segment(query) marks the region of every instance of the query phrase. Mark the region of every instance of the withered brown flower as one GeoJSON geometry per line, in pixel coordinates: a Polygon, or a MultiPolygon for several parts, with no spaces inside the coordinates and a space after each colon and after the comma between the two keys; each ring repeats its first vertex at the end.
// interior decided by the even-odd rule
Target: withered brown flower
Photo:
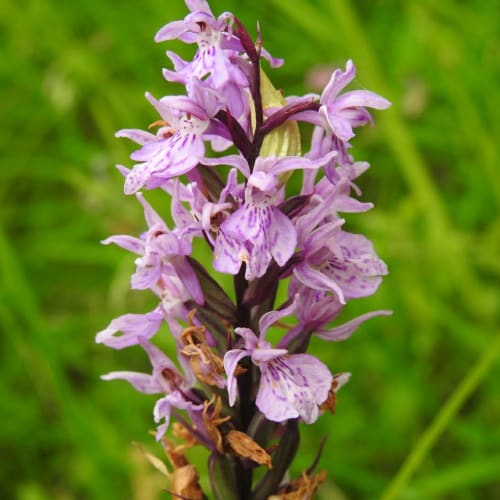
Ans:
{"type": "Polygon", "coordinates": [[[181,339],[184,345],[180,352],[188,357],[193,373],[200,381],[212,386],[216,386],[222,388],[225,386],[225,378],[221,375],[225,372],[222,358],[216,354],[208,344],[206,338],[206,328],[202,326],[196,326],[192,324],[192,319],[196,310],[192,310],[189,316],[189,326],[182,332],[181,339]]]}

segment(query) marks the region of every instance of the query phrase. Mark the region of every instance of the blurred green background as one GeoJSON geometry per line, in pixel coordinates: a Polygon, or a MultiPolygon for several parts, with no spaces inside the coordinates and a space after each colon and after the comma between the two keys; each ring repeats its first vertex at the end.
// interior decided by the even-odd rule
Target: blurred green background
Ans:
{"type": "MultiPolygon", "coordinates": [[[[390,111],[375,113],[377,127],[361,131],[354,142],[356,159],[368,160],[373,166],[360,180],[365,199],[376,202],[375,211],[347,217],[350,229],[368,234],[391,271],[377,295],[350,305],[345,317],[376,308],[393,308],[394,317],[375,319],[343,344],[313,343],[334,372],[351,371],[354,377],[340,395],[337,415],[323,417],[313,427],[304,427],[301,451],[293,472],[297,474],[311,463],[322,435],[330,434],[321,463],[330,473],[322,491],[322,499],[379,499],[393,480],[387,499],[500,499],[500,423],[498,319],[500,260],[499,92],[500,72],[499,10],[497,0],[399,2],[394,0],[291,0],[212,0],[213,12],[234,11],[254,34],[255,21],[260,20],[266,49],[286,59],[286,65],[270,74],[276,85],[292,95],[310,91],[322,72],[353,58],[359,70],[355,86],[376,91],[394,102],[390,111]],[[412,457],[401,475],[395,476],[410,453],[412,457]]],[[[125,197],[115,163],[129,164],[130,142],[114,139],[116,129],[131,127],[143,128],[158,118],[142,96],[147,89],[157,96],[178,92],[162,80],[166,48],[188,55],[191,51],[176,43],[156,45],[152,37],[163,24],[186,15],[182,0],[132,2],[39,0],[0,1],[0,96],[1,136],[0,289],[1,367],[0,390],[0,498],[25,500],[58,499],[165,498],[163,479],[130,443],[135,440],[161,455],[147,431],[153,427],[151,411],[155,399],[134,392],[126,383],[101,383],[98,375],[116,369],[149,370],[147,361],[139,350],[114,351],[94,344],[94,334],[118,314],[149,311],[151,296],[127,291],[134,257],[119,249],[99,246],[100,239],[116,233],[138,234],[143,228],[142,211],[133,197],[125,197]]]]}

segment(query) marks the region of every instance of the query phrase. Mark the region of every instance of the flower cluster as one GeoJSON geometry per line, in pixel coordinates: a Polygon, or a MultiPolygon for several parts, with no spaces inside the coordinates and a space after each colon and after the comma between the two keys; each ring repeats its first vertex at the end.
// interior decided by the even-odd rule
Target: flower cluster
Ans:
{"type": "MultiPolygon", "coordinates": [[[[107,328],[97,334],[96,341],[116,349],[140,345],[151,361],[152,373],[121,371],[103,375],[104,380],[124,379],[142,393],[159,395],[154,410],[158,439],[170,447],[164,435],[172,418],[178,421],[191,440],[211,450],[210,471],[214,477],[216,468],[231,470],[236,480],[212,485],[218,498],[246,498],[252,489],[251,470],[257,464],[270,465],[275,457],[281,465],[270,470],[253,490],[257,498],[277,493],[285,472],[297,449],[297,422],[313,423],[325,410],[334,410],[336,392],[350,378],[348,373],[333,374],[323,362],[306,351],[311,335],[330,342],[347,339],[366,319],[390,313],[377,310],[340,325],[331,326],[349,300],[374,294],[387,270],[366,236],[345,231],[343,214],[368,211],[373,204],[359,201],[355,181],[370,165],[355,160],[350,152],[354,129],[374,121],[367,108],[384,109],[391,103],[368,90],[343,91],[355,77],[355,65],[348,60],[345,70],[335,70],[322,94],[286,98],[273,87],[260,65],[265,58],[272,68],[283,63],[263,49],[259,34],[255,43],[241,22],[230,12],[215,18],[205,0],[185,0],[190,12],[183,20],[168,23],[155,35],[158,42],[175,39],[197,46],[193,59],[187,62],[174,53],[166,52],[174,68],[163,71],[166,80],[183,84],[185,95],[147,98],[159,116],[147,130],[125,129],[116,134],[139,144],[132,154],[133,168],[118,166],[125,178],[125,194],[134,194],[142,205],[147,229],[141,236],[116,235],[103,242],[117,245],[136,255],[136,270],[131,279],[132,289],[150,290],[159,298],[157,308],[145,314],[127,314],[113,320],[107,328]],[[170,199],[172,229],[147,201],[141,192],[161,188],[170,199]],[[151,340],[165,322],[177,346],[177,364],[167,357],[151,340]],[[286,188],[293,171],[302,171],[301,192],[289,195],[286,188]],[[302,145],[297,121],[311,123],[313,132],[308,145],[302,145]],[[205,246],[208,257],[201,262],[192,257],[195,239],[205,246]],[[219,284],[221,273],[233,275],[234,292],[227,291],[219,284]],[[284,330],[274,347],[266,337],[272,327],[284,330]],[[285,435],[271,455],[266,450],[270,439],[285,435]],[[275,305],[279,286],[286,290],[287,301],[275,305]]],[[[193,499],[202,494],[198,486],[188,484],[193,499]]]]}

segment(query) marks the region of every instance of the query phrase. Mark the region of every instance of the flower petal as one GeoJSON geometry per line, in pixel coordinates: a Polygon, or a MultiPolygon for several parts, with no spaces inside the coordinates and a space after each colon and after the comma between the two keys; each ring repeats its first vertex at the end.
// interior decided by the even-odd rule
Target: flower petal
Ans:
{"type": "Polygon", "coordinates": [[[233,406],[236,400],[237,392],[237,380],[234,374],[237,367],[239,361],[244,357],[249,356],[249,352],[245,350],[241,349],[232,349],[225,354],[224,359],[224,368],[227,375],[227,381],[228,401],[230,406],[233,406]]]}
{"type": "Polygon", "coordinates": [[[180,376],[177,368],[175,365],[160,349],[143,337],[139,337],[138,342],[148,355],[153,371],[157,373],[161,376],[161,374],[166,368],[174,372],[180,376]]]}
{"type": "Polygon", "coordinates": [[[123,129],[115,133],[115,137],[120,138],[126,138],[131,140],[141,145],[144,145],[148,143],[152,142],[156,140],[156,136],[154,134],[138,129],[123,129]]]}
{"type": "Polygon", "coordinates": [[[205,301],[202,289],[195,272],[193,270],[186,257],[180,256],[176,256],[170,260],[174,266],[179,278],[185,287],[198,305],[203,305],[205,301]]]}
{"type": "Polygon", "coordinates": [[[336,238],[336,243],[340,250],[339,255],[332,254],[324,268],[325,274],[340,286],[346,298],[354,298],[365,297],[371,295],[376,291],[382,280],[381,276],[388,274],[387,266],[375,253],[372,243],[362,235],[341,231],[336,238]]]}
{"type": "Polygon", "coordinates": [[[257,347],[259,342],[259,338],[255,334],[250,328],[242,327],[238,327],[233,331],[243,339],[246,350],[252,350],[257,347]]]}
{"type": "Polygon", "coordinates": [[[268,312],[261,317],[259,321],[259,328],[260,332],[259,339],[261,341],[264,339],[267,331],[270,326],[278,321],[282,318],[291,314],[295,310],[297,303],[298,298],[299,297],[295,296],[293,301],[290,305],[285,308],[268,312]]]}
{"type": "Polygon", "coordinates": [[[345,87],[354,79],[356,74],[356,70],[352,60],[348,60],[346,66],[346,71],[342,73],[342,70],[338,69],[334,71],[331,77],[322,94],[320,102],[323,104],[332,100],[336,98],[340,91],[345,87]]]}
{"type": "Polygon", "coordinates": [[[116,235],[108,238],[102,241],[102,244],[106,245],[111,244],[115,244],[120,247],[130,251],[139,255],[143,255],[144,251],[144,242],[138,238],[126,235],[116,235]]]}
{"type": "Polygon", "coordinates": [[[332,291],[338,295],[340,303],[345,304],[345,301],[343,289],[332,279],[323,273],[309,266],[307,263],[303,262],[296,266],[293,271],[298,280],[308,287],[317,290],[332,291]]]}
{"type": "Polygon", "coordinates": [[[391,102],[377,94],[373,92],[365,90],[354,91],[348,92],[338,97],[335,102],[335,106],[340,108],[361,107],[368,107],[376,109],[386,109],[391,106],[391,102]]]}
{"type": "Polygon", "coordinates": [[[154,40],[158,43],[169,40],[172,40],[180,37],[184,33],[198,29],[199,31],[199,27],[194,23],[188,23],[183,20],[178,21],[174,21],[167,24],[160,29],[155,36],[154,40]]]}
{"type": "Polygon", "coordinates": [[[226,236],[223,229],[219,229],[214,249],[214,255],[213,266],[215,270],[224,273],[235,275],[237,274],[241,266],[242,262],[240,255],[242,251],[242,243],[231,237],[226,236]]]}
{"type": "Polygon", "coordinates": [[[146,182],[149,176],[149,174],[146,163],[141,163],[134,166],[129,172],[126,177],[124,188],[124,193],[128,195],[136,193],[146,182]]]}
{"type": "Polygon", "coordinates": [[[293,254],[297,244],[297,239],[295,227],[291,220],[277,208],[273,208],[271,212],[271,224],[268,230],[268,244],[270,247],[270,251],[272,256],[279,266],[284,266],[293,254]]]}
{"type": "Polygon", "coordinates": [[[129,371],[116,371],[101,376],[100,378],[107,381],[112,380],[124,380],[128,382],[138,391],[147,394],[163,393],[163,387],[157,382],[156,378],[148,374],[129,371]]]}
{"type": "Polygon", "coordinates": [[[102,343],[110,347],[117,349],[122,349],[129,346],[136,345],[139,343],[138,337],[148,338],[152,337],[159,329],[164,318],[163,314],[159,306],[151,312],[144,314],[127,314],[114,319],[105,330],[103,330],[96,335],[96,343],[102,343]],[[122,336],[114,336],[118,332],[122,332],[122,336]]]}
{"type": "Polygon", "coordinates": [[[331,373],[325,365],[313,356],[306,354],[297,354],[275,358],[261,368],[261,382],[255,403],[268,420],[280,422],[292,418],[301,417],[304,422],[311,423],[318,419],[318,406],[326,400],[333,380],[331,373]]]}
{"type": "Polygon", "coordinates": [[[275,348],[256,348],[252,353],[252,360],[257,366],[261,363],[268,362],[278,357],[281,357],[288,354],[287,349],[275,348]]]}
{"type": "Polygon", "coordinates": [[[325,111],[321,110],[325,115],[330,126],[335,136],[337,136],[340,140],[344,142],[348,142],[355,135],[353,131],[351,121],[339,113],[337,113],[335,109],[331,110],[327,108],[325,111]]]}
{"type": "Polygon", "coordinates": [[[335,341],[341,341],[349,338],[354,331],[364,322],[376,316],[387,316],[392,315],[392,311],[388,310],[381,310],[364,314],[342,325],[329,329],[321,329],[315,333],[316,336],[324,340],[335,341]]]}

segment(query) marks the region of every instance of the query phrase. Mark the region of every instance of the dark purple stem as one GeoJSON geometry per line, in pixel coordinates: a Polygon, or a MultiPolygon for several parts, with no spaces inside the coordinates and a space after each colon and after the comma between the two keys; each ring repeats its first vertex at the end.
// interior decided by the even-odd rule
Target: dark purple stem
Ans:
{"type": "Polygon", "coordinates": [[[215,117],[226,126],[236,147],[237,147],[243,156],[248,159],[249,156],[252,149],[252,144],[246,133],[241,126],[237,120],[227,111],[219,111],[215,117]]]}
{"type": "Polygon", "coordinates": [[[284,106],[270,116],[260,127],[256,127],[254,138],[251,147],[251,156],[248,160],[250,167],[252,168],[259,153],[266,135],[283,124],[297,114],[306,111],[317,111],[321,105],[317,102],[313,101],[307,101],[286,105],[284,106]]]}
{"type": "Polygon", "coordinates": [[[252,75],[252,79],[250,82],[250,87],[255,107],[256,129],[258,129],[262,126],[263,120],[263,112],[260,88],[260,54],[262,43],[261,34],[259,29],[257,41],[254,45],[254,43],[248,32],[239,19],[235,17],[236,28],[235,33],[238,36],[245,51],[248,56],[253,68],[252,75]]]}
{"type": "Polygon", "coordinates": [[[296,114],[306,111],[318,111],[320,107],[320,103],[316,101],[304,101],[290,104],[284,106],[270,116],[265,122],[260,130],[260,133],[265,136],[270,132],[281,125],[286,121],[292,118],[296,114]]]}
{"type": "MultiPolygon", "coordinates": [[[[237,380],[239,395],[240,425],[240,431],[246,432],[255,412],[255,405],[251,400],[251,395],[253,384],[253,366],[249,359],[247,358],[242,360],[241,364],[247,371],[239,376],[237,380]]],[[[248,282],[245,278],[245,265],[242,265],[239,272],[234,278],[234,286],[236,298],[236,325],[240,327],[251,327],[251,322],[250,309],[244,302],[244,296],[248,286],[248,282]]],[[[252,484],[252,469],[244,467],[240,460],[240,466],[238,470],[238,480],[240,485],[241,497],[245,499],[250,499],[252,484]]]]}
{"type": "Polygon", "coordinates": [[[252,143],[249,155],[245,155],[251,170],[252,170],[256,159],[259,153],[262,143],[262,139],[257,139],[258,133],[263,124],[264,118],[261,92],[260,55],[262,43],[261,33],[259,28],[257,42],[254,43],[248,32],[239,19],[235,18],[236,28],[235,33],[239,38],[244,49],[250,61],[252,68],[250,79],[250,90],[253,99],[255,110],[255,125],[256,135],[252,143]]]}

